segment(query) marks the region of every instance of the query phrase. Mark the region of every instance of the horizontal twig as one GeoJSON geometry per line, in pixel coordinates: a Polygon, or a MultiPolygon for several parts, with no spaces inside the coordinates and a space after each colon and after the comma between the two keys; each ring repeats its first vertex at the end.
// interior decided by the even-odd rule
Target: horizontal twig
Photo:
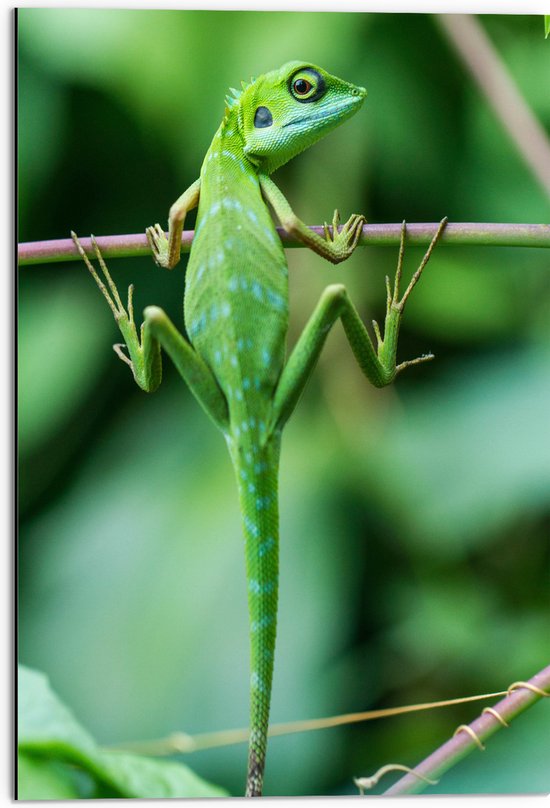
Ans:
{"type": "MultiPolygon", "coordinates": [[[[269,737],[333,728],[346,725],[454,705],[493,698],[504,695],[505,691],[496,693],[488,693],[439,701],[337,715],[324,718],[308,719],[285,723],[271,724],[268,733],[269,737]]],[[[172,755],[178,753],[187,753],[247,742],[249,738],[249,729],[243,728],[191,735],[183,732],[176,732],[165,738],[143,741],[126,742],[111,748],[152,756],[172,755]]]]}
{"type": "MultiPolygon", "coordinates": [[[[509,687],[507,696],[492,707],[483,711],[481,715],[469,724],[458,727],[454,736],[412,770],[424,778],[438,780],[440,776],[473,750],[483,750],[485,741],[497,731],[508,726],[513,719],[544,696],[550,695],[550,666],[548,666],[525,683],[515,683],[509,687]]],[[[388,796],[417,793],[426,789],[426,783],[413,774],[407,774],[383,793],[388,796]]]]}
{"type": "MultiPolygon", "coordinates": [[[[447,245],[524,247],[550,247],[550,224],[462,223],[448,223],[438,244],[447,245]]],[[[22,243],[18,248],[19,266],[78,260],[79,256],[71,238],[54,240],[22,243]]],[[[151,255],[145,233],[97,237],[98,245],[106,259],[151,255]]],[[[398,246],[402,224],[391,223],[387,224],[366,224],[359,242],[360,246],[398,246]]],[[[412,223],[407,225],[407,244],[422,246],[428,245],[437,227],[437,223],[412,223]]],[[[277,228],[283,244],[286,248],[303,247],[303,243],[287,234],[282,228],[277,228]]],[[[189,230],[182,233],[182,248],[184,252],[189,252],[195,231],[189,230]]],[[[94,256],[90,238],[80,238],[83,248],[90,257],[94,256]]],[[[320,226],[311,226],[311,230],[323,236],[325,230],[320,226]]]]}

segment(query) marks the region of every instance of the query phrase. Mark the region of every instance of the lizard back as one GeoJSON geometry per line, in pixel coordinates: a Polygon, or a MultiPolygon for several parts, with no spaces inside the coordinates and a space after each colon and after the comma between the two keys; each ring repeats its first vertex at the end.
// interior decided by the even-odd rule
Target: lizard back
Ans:
{"type": "Polygon", "coordinates": [[[201,169],[201,192],[194,240],[187,271],[184,307],[186,326],[192,344],[211,369],[227,400],[232,424],[237,433],[255,426],[248,421],[252,412],[259,429],[266,429],[272,395],[284,363],[286,334],[288,326],[288,269],[282,245],[263,197],[254,165],[245,157],[233,114],[228,114],[214,137],[201,169]]]}

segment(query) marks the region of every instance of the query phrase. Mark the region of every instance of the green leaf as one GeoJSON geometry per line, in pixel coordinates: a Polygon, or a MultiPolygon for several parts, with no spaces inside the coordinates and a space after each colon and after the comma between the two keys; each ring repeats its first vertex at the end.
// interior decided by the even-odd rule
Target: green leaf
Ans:
{"type": "Polygon", "coordinates": [[[545,39],[546,37],[547,39],[550,34],[550,15],[545,15],[544,17],[545,35],[545,39]]]}
{"type": "Polygon", "coordinates": [[[19,792],[21,799],[68,799],[99,795],[104,796],[153,799],[183,797],[226,797],[228,792],[201,779],[181,763],[154,760],[128,753],[102,750],[50,688],[48,680],[44,674],[21,666],[19,670],[19,792]],[[90,789],[89,778],[93,781],[90,789]]]}
{"type": "Polygon", "coordinates": [[[20,752],[18,758],[18,800],[47,800],[78,799],[82,796],[65,765],[54,761],[20,752]]]}
{"type": "Polygon", "coordinates": [[[102,755],[104,764],[111,778],[125,795],[132,797],[146,797],[155,799],[181,797],[191,798],[212,797],[229,797],[227,792],[201,779],[190,769],[182,764],[163,760],[152,759],[128,753],[103,751],[102,755]]]}
{"type": "Polygon", "coordinates": [[[75,759],[89,756],[94,757],[97,751],[97,747],[91,735],[81,726],[68,708],[62,703],[51,689],[47,678],[43,673],[19,665],[19,699],[18,703],[19,747],[28,751],[45,753],[61,757],[65,751],[75,759]]]}

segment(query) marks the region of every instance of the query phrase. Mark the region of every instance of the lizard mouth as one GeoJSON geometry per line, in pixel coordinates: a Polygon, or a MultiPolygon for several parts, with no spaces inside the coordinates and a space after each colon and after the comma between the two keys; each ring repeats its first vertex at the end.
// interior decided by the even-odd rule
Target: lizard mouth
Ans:
{"type": "Polygon", "coordinates": [[[334,117],[343,112],[352,112],[357,105],[364,100],[364,95],[351,99],[347,102],[333,105],[326,108],[322,111],[303,117],[291,120],[284,124],[281,128],[294,127],[303,124],[311,124],[320,121],[325,121],[334,117]]]}

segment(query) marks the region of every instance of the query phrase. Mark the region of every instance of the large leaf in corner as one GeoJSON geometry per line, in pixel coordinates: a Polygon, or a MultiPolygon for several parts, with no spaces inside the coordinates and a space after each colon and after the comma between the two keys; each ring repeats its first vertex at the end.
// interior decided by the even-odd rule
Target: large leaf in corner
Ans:
{"type": "Polygon", "coordinates": [[[101,749],[51,689],[46,676],[39,672],[19,666],[19,799],[70,799],[108,797],[139,798],[189,798],[230,796],[224,790],[201,779],[183,764],[147,758],[138,755],[101,749]]]}

